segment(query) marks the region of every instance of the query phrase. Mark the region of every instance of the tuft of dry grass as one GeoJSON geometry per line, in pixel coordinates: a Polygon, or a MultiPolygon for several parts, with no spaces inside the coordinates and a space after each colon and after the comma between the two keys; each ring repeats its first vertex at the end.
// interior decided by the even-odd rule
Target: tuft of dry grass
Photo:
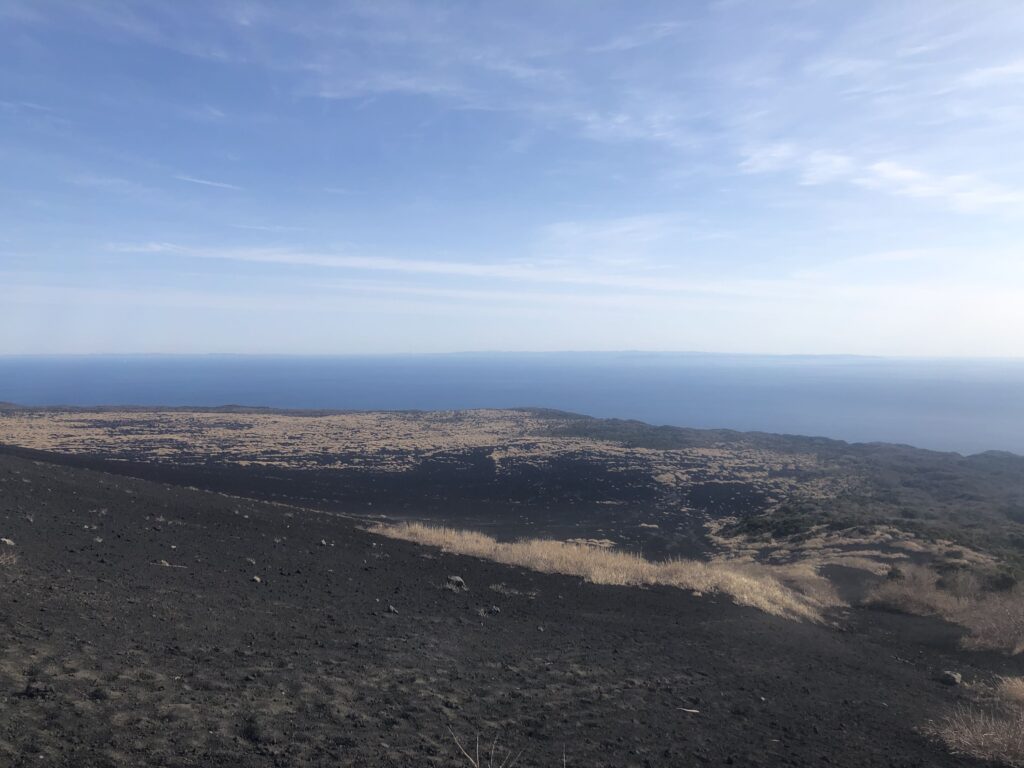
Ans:
{"type": "Polygon", "coordinates": [[[1024,706],[1024,677],[1001,677],[997,689],[997,695],[1004,701],[1024,706]]]}
{"type": "Polygon", "coordinates": [[[8,551],[0,551],[0,567],[8,567],[16,565],[18,561],[18,557],[16,553],[8,551]]]}
{"type": "Polygon", "coordinates": [[[389,537],[437,547],[452,553],[467,555],[542,572],[574,575],[597,584],[633,586],[666,585],[701,593],[722,593],[738,604],[753,607],[770,614],[792,619],[823,622],[822,610],[828,606],[815,596],[798,592],[772,576],[769,568],[738,567],[726,563],[685,560],[649,561],[637,555],[615,550],[553,540],[525,539],[513,542],[500,542],[489,536],[477,532],[430,526],[417,523],[405,523],[396,525],[378,524],[370,531],[389,537]]]}
{"type": "Polygon", "coordinates": [[[927,726],[926,731],[942,740],[952,752],[992,761],[1016,768],[1024,767],[1024,708],[1014,707],[987,709],[961,706],[952,714],[940,721],[931,723],[927,726]]]}
{"type": "Polygon", "coordinates": [[[939,577],[933,570],[919,566],[904,566],[893,572],[893,576],[878,585],[865,600],[866,604],[880,607],[903,613],[918,615],[936,615],[946,617],[953,615],[959,611],[962,598],[939,588],[939,577]]]}
{"type": "Polygon", "coordinates": [[[966,648],[981,650],[1001,650],[1014,654],[1024,652],[1024,588],[1019,585],[1010,590],[999,592],[985,592],[977,579],[969,575],[953,578],[940,576],[930,569],[919,566],[909,566],[901,569],[898,577],[889,579],[878,586],[867,598],[866,603],[910,614],[937,616],[966,628],[969,632],[963,643],[966,648]]]}
{"type": "MultiPolygon", "coordinates": [[[[742,568],[757,578],[769,577],[777,580],[787,587],[793,590],[822,608],[841,608],[850,607],[840,597],[833,583],[820,573],[820,564],[812,562],[795,562],[793,563],[771,564],[750,563],[742,568]]],[[[714,562],[737,566],[737,562],[729,559],[721,559],[714,562]]]]}
{"type": "Polygon", "coordinates": [[[953,752],[1020,768],[1024,768],[1024,677],[1004,677],[999,679],[992,700],[986,702],[984,707],[960,705],[952,714],[937,722],[928,723],[926,731],[942,739],[953,752]]]}
{"type": "Polygon", "coordinates": [[[984,595],[978,599],[965,601],[959,613],[954,616],[953,620],[969,629],[970,635],[965,641],[965,647],[983,650],[987,649],[1004,650],[1012,654],[1024,653],[1024,588],[1018,586],[1010,591],[984,595]]]}

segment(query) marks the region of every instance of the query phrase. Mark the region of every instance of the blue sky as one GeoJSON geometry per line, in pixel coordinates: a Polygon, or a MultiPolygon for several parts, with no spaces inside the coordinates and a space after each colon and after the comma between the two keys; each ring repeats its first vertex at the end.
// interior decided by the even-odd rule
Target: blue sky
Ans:
{"type": "Polygon", "coordinates": [[[0,352],[434,352],[476,350],[630,349],[778,353],[1024,356],[1024,10],[1018,2],[785,1],[629,2],[134,2],[0,1],[0,352]]]}

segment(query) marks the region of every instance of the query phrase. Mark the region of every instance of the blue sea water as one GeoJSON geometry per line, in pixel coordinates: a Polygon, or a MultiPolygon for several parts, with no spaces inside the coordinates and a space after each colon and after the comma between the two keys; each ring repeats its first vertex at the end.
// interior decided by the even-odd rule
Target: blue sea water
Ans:
{"type": "Polygon", "coordinates": [[[862,442],[885,441],[966,453],[995,449],[1024,453],[1024,360],[917,360],[884,358],[804,356],[786,357],[660,353],[591,353],[481,354],[319,357],[261,356],[0,356],[0,400],[27,405],[250,405],[288,408],[373,409],[449,409],[530,406],[550,407],[603,417],[633,418],[657,424],[817,435],[862,442]]]}

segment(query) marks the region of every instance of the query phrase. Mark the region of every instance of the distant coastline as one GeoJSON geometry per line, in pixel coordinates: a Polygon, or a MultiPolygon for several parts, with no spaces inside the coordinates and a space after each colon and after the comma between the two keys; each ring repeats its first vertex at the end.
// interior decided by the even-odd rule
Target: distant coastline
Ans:
{"type": "Polygon", "coordinates": [[[782,356],[646,352],[491,353],[319,356],[266,355],[80,355],[0,356],[0,402],[28,405],[236,406],[320,410],[444,410],[474,408],[538,407],[667,425],[824,436],[854,442],[890,442],[969,454],[995,449],[1024,454],[1024,360],[923,359],[794,355],[782,356]]]}

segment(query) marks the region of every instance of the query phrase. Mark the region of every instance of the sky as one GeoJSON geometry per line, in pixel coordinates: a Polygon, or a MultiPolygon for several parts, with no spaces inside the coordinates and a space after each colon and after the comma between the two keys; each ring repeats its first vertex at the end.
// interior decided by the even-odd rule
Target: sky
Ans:
{"type": "Polygon", "coordinates": [[[427,2],[341,2],[0,0],[0,353],[358,353],[551,350],[654,350],[919,356],[1024,356],[1024,5],[1008,1],[798,0],[427,2]]]}

